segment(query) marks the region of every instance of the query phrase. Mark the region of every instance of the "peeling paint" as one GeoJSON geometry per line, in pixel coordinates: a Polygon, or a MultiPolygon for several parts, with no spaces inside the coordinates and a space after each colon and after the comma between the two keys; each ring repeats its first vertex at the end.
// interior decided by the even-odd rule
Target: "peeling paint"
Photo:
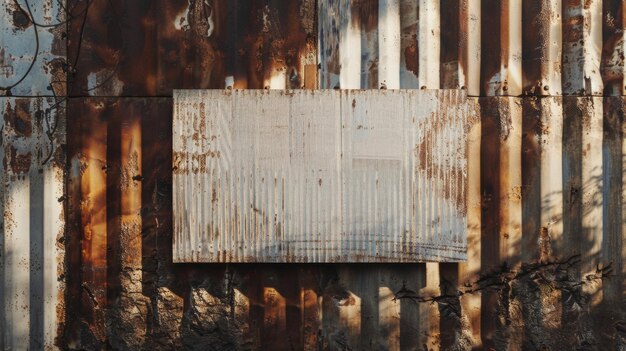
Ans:
{"type": "Polygon", "coordinates": [[[26,1],[3,1],[0,5],[0,95],[27,96],[40,96],[65,95],[65,90],[60,86],[52,84],[60,72],[64,75],[63,68],[55,66],[52,71],[47,68],[48,63],[57,60],[65,60],[65,41],[59,28],[64,24],[65,16],[62,6],[62,2],[54,0],[26,1]],[[42,26],[36,26],[32,24],[33,20],[42,26]]]}

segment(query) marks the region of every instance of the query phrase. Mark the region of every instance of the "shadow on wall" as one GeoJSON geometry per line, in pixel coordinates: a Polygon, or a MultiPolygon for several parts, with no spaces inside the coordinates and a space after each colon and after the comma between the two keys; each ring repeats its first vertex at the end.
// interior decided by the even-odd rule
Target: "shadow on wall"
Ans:
{"type": "Polygon", "coordinates": [[[204,349],[209,345],[218,349],[262,348],[266,349],[341,348],[368,345],[392,348],[419,344],[419,308],[414,301],[393,301],[395,292],[405,285],[416,291],[424,285],[423,265],[243,264],[172,264],[171,171],[171,99],[85,99],[71,101],[71,125],[69,129],[71,164],[69,184],[70,208],[70,221],[68,267],[77,267],[68,278],[68,313],[65,342],[71,347],[100,348],[107,344],[115,348],[160,347],[204,349]]]}
{"type": "Polygon", "coordinates": [[[63,213],[63,166],[65,162],[64,148],[65,110],[63,103],[50,98],[10,98],[0,97],[0,296],[0,329],[2,333],[0,347],[7,349],[40,349],[52,347],[57,330],[57,316],[62,315],[62,295],[64,271],[62,266],[64,226],[63,213]]]}
{"type": "Polygon", "coordinates": [[[482,128],[481,155],[482,232],[481,237],[482,272],[478,282],[493,274],[486,274],[498,261],[503,266],[495,272],[515,271],[512,277],[503,277],[509,283],[491,291],[485,290],[482,295],[481,334],[484,346],[499,349],[512,345],[522,345],[528,348],[558,349],[565,345],[580,347],[617,348],[624,343],[624,310],[613,306],[623,306],[622,246],[621,209],[619,202],[624,174],[622,155],[623,136],[615,127],[623,124],[623,102],[621,98],[605,98],[550,97],[546,98],[480,98],[482,128]],[[536,265],[552,266],[548,271],[536,265]]]}
{"type": "MultiPolygon", "coordinates": [[[[607,178],[609,160],[621,160],[622,138],[608,137],[588,141],[604,150],[604,163],[582,157],[588,110],[592,104],[575,98],[563,103],[564,114],[582,123],[569,123],[564,131],[563,150],[553,151],[562,156],[562,188],[573,189],[565,193],[550,189],[541,161],[551,153],[542,144],[546,137],[538,121],[545,116],[540,105],[522,105],[524,120],[508,118],[515,106],[489,99],[481,102],[483,145],[481,158],[492,162],[483,164],[481,185],[483,226],[480,241],[470,238],[469,246],[481,245],[481,257],[481,272],[467,272],[468,282],[461,277],[458,264],[439,264],[440,291],[426,289],[425,264],[172,264],[171,98],[91,99],[71,100],[68,132],[70,163],[68,186],[69,204],[68,267],[73,267],[68,279],[65,345],[72,348],[97,349],[108,345],[116,349],[158,348],[217,349],[399,349],[433,347],[469,349],[481,342],[472,339],[474,330],[479,327],[483,345],[498,349],[519,344],[529,347],[616,347],[623,343],[623,310],[615,307],[622,299],[619,255],[610,260],[598,244],[621,247],[619,235],[611,234],[607,211],[620,212],[607,204],[616,200],[601,189],[620,187],[616,180],[624,175],[621,166],[613,178],[607,178]],[[515,152],[521,152],[520,187],[509,192],[515,185],[502,170],[515,152]],[[482,296],[482,310],[464,310],[463,300],[478,294],[482,296]],[[508,235],[501,224],[511,222],[518,235],[508,235]],[[549,229],[539,227],[549,213],[549,229]],[[611,267],[618,273],[604,280],[611,267]],[[512,139],[520,142],[517,151],[513,148],[512,139]],[[557,228],[560,222],[565,229],[560,235],[557,228]],[[562,200],[563,210],[554,209],[562,200]]],[[[605,114],[604,123],[616,125],[615,114],[605,114]]]]}
{"type": "MultiPolygon", "coordinates": [[[[66,262],[68,290],[63,345],[73,349],[202,348],[315,348],[330,349],[405,348],[470,348],[471,337],[476,346],[501,348],[520,343],[529,349],[577,347],[606,349],[624,347],[623,223],[624,219],[624,109],[622,99],[580,98],[564,99],[559,108],[566,119],[559,142],[563,149],[551,150],[543,141],[553,123],[536,123],[553,114],[514,97],[481,101],[483,128],[481,190],[482,222],[479,236],[468,241],[477,254],[469,262],[480,262],[481,271],[461,272],[461,265],[449,264],[438,265],[441,284],[426,290],[426,265],[171,265],[171,100],[164,98],[70,99],[68,153],[66,262]],[[458,296],[467,276],[478,288],[488,280],[500,283],[482,290],[482,304],[464,310],[468,295],[458,296]],[[437,300],[434,314],[431,303],[415,303],[411,297],[390,302],[390,292],[406,292],[451,295],[437,300]],[[566,269],[537,269],[531,262],[565,259],[582,252],[581,263],[566,269]],[[589,274],[613,261],[615,276],[598,284],[589,274]],[[502,105],[513,106],[512,101],[522,109],[514,120],[502,105]]],[[[265,3],[287,5],[279,12],[261,2],[217,1],[207,8],[205,1],[155,2],[108,1],[70,2],[72,12],[79,14],[68,26],[69,43],[70,95],[144,96],[169,95],[173,86],[194,88],[223,87],[226,76],[233,76],[236,88],[261,88],[275,83],[294,88],[302,87],[302,61],[316,67],[316,33],[314,1],[265,3]],[[192,15],[180,17],[189,6],[192,15]],[[299,19],[308,30],[300,30],[299,19]]],[[[418,35],[434,34],[435,22],[420,27],[416,2],[405,2],[402,12],[401,86],[406,88],[433,87],[457,87],[463,84],[457,62],[459,47],[455,44],[432,50],[418,35]]],[[[579,37],[590,21],[578,16],[580,1],[562,16],[568,46],[566,68],[577,70],[582,58],[576,54],[598,51],[600,43],[590,40],[578,45],[579,37]]],[[[381,76],[375,52],[378,38],[372,18],[360,13],[359,37],[374,49],[357,56],[359,84],[376,88],[381,76]]],[[[622,59],[611,62],[621,39],[620,16],[604,16],[606,31],[612,38],[602,56],[611,70],[604,85],[615,93],[622,91],[622,59]]],[[[497,40],[483,40],[483,91],[505,91],[506,80],[493,81],[503,66],[502,51],[512,53],[497,40]]],[[[533,87],[544,74],[538,70],[525,72],[520,83],[531,82],[530,94],[559,93],[559,85],[533,87]]],[[[335,40],[330,59],[320,64],[333,82],[339,79],[339,42],[335,40]]],[[[580,74],[563,75],[563,84],[570,92],[597,92],[596,87],[581,86],[580,74]]],[[[494,37],[509,30],[504,21],[483,20],[483,34],[494,37]]],[[[499,1],[482,1],[484,19],[501,17],[499,1]]],[[[453,28],[457,16],[444,10],[440,27],[453,28]]],[[[602,12],[619,13],[620,2],[604,0],[602,12]]],[[[534,27],[530,24],[523,48],[535,48],[534,27]]],[[[376,1],[353,1],[356,9],[374,9],[376,1]]],[[[523,7],[532,17],[538,13],[527,1],[523,7]]],[[[480,60],[476,57],[466,58],[461,67],[480,60]]],[[[22,278],[35,268],[21,266],[22,278]]],[[[470,2],[453,1],[450,10],[470,2]]],[[[535,56],[521,56],[532,67],[535,56]]],[[[330,36],[340,37],[336,25],[330,36]]],[[[520,85],[518,74],[510,84],[520,85]]],[[[31,249],[21,244],[23,254],[31,249]]],[[[579,9],[588,17],[589,9],[579,9]]],[[[14,254],[2,258],[10,262],[14,254]]]]}

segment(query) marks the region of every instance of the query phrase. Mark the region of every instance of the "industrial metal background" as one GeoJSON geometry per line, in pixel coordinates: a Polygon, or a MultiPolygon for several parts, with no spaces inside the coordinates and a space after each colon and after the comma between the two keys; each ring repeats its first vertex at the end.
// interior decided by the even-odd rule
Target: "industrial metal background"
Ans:
{"type": "MultiPolygon", "coordinates": [[[[1,3],[0,91],[5,95],[23,96],[32,121],[47,115],[43,96],[50,97],[49,106],[65,106],[68,138],[57,150],[67,151],[64,195],[57,197],[26,190],[6,166],[17,146],[32,149],[39,143],[3,136],[3,282],[4,348],[39,348],[39,343],[73,349],[203,348],[226,349],[550,349],[621,349],[626,344],[625,282],[625,161],[624,3],[619,0],[448,0],[190,1],[54,0],[28,1],[20,0],[1,3]],[[468,262],[458,264],[358,265],[336,264],[172,265],[171,91],[180,88],[227,88],[465,88],[477,107],[482,122],[470,131],[468,169],[468,262]],[[41,203],[44,209],[62,205],[66,226],[57,251],[42,254],[47,268],[64,261],[58,274],[39,273],[38,246],[14,239],[14,233],[50,243],[54,233],[32,228],[16,231],[9,225],[13,209],[30,223],[39,223],[39,215],[24,208],[27,203],[41,203]],[[39,304],[40,291],[34,288],[42,280],[63,297],[39,304]],[[31,263],[16,261],[9,254],[15,250],[31,263]],[[28,316],[29,323],[9,323],[28,316]]],[[[36,185],[40,172],[31,166],[21,177],[36,185]]],[[[13,133],[7,126],[7,105],[15,98],[3,98],[4,134],[13,133]]],[[[57,177],[50,191],[64,189],[57,177]]]]}

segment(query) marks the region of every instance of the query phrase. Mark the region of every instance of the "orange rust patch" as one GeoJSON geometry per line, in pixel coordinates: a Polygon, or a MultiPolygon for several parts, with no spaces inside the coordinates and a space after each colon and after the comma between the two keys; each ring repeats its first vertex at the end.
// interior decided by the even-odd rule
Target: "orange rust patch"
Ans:
{"type": "Polygon", "coordinates": [[[217,192],[218,191],[214,188],[213,187],[211,197],[211,201],[212,203],[216,203],[218,199],[217,192]]]}
{"type": "Polygon", "coordinates": [[[351,20],[353,25],[360,27],[369,32],[370,31],[376,29],[378,22],[378,6],[379,8],[378,0],[352,0],[351,3],[352,8],[351,15],[351,20]]]}
{"type": "Polygon", "coordinates": [[[221,152],[210,150],[202,154],[200,153],[174,152],[173,157],[173,170],[175,174],[186,174],[191,173],[195,174],[208,172],[207,163],[207,158],[214,158],[219,159],[221,156],[221,152]]]}
{"type": "Polygon", "coordinates": [[[30,137],[32,134],[32,118],[30,112],[30,105],[28,99],[17,99],[16,102],[15,108],[11,107],[10,102],[7,106],[7,109],[4,117],[5,121],[9,127],[13,129],[18,136],[26,137],[30,137]]]}
{"type": "Polygon", "coordinates": [[[27,174],[29,172],[31,163],[31,155],[30,151],[25,154],[19,154],[17,149],[12,145],[10,147],[10,156],[8,162],[11,168],[13,173],[17,175],[23,174],[27,174]]]}
{"type": "Polygon", "coordinates": [[[406,69],[410,71],[417,77],[418,75],[419,65],[417,40],[416,35],[413,35],[413,39],[411,45],[407,46],[404,52],[406,69]]]}

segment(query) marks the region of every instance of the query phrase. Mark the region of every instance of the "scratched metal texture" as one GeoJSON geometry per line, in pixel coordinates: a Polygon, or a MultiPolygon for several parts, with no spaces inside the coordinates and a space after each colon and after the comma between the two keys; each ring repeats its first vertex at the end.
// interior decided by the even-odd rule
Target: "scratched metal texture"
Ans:
{"type": "Polygon", "coordinates": [[[473,119],[464,92],[460,90],[421,91],[413,90],[295,90],[291,91],[255,90],[177,90],[174,94],[173,136],[174,140],[174,236],[173,249],[175,262],[384,262],[459,261],[466,259],[466,199],[467,179],[466,136],[473,119]]]}
{"type": "Polygon", "coordinates": [[[73,71],[69,78],[68,94],[74,96],[171,96],[173,89],[210,88],[231,86],[239,89],[268,87],[277,84],[276,88],[300,88],[304,86],[315,87],[316,81],[315,74],[305,79],[305,70],[315,73],[316,56],[315,0],[279,1],[220,0],[214,1],[171,1],[167,0],[145,1],[82,1],[68,0],[75,4],[77,13],[85,13],[85,21],[71,21],[68,30],[69,34],[68,57],[73,71]]]}

